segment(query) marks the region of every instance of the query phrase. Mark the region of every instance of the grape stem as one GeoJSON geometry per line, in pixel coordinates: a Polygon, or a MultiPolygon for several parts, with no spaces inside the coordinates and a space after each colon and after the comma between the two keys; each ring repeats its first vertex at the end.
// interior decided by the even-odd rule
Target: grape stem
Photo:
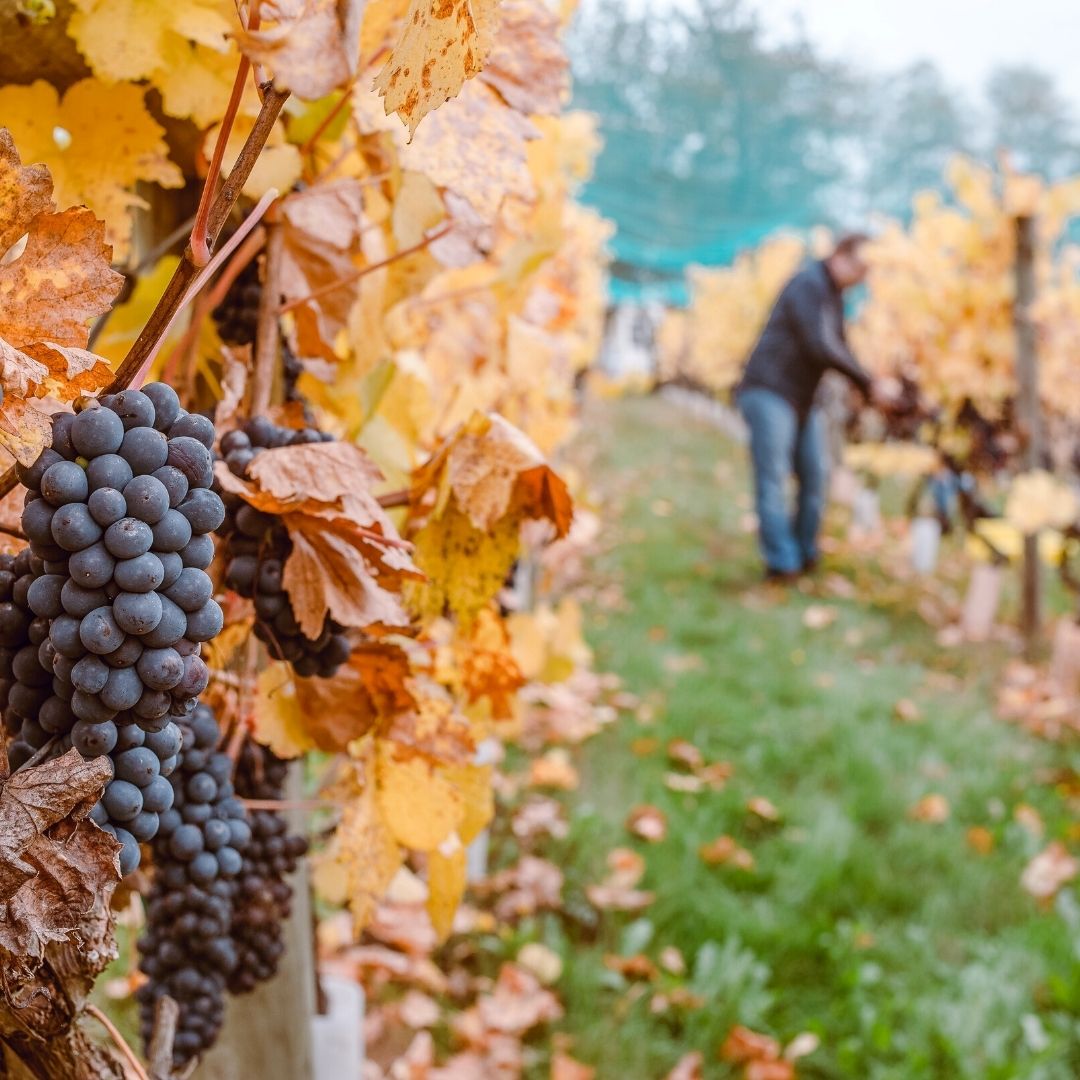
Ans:
{"type": "Polygon", "coordinates": [[[170,1080],[172,1073],[173,1050],[179,1015],[179,1006],[173,998],[164,994],[156,1003],[154,1024],[148,1049],[149,1069],[149,1080],[170,1080]]]}
{"type": "Polygon", "coordinates": [[[86,1013],[96,1019],[105,1029],[116,1046],[120,1051],[138,1080],[150,1080],[140,1060],[112,1022],[96,1005],[88,1003],[84,1006],[86,1013]]]}
{"type": "Polygon", "coordinates": [[[452,229],[452,224],[446,224],[417,243],[401,250],[381,261],[364,267],[324,286],[307,295],[293,299],[278,309],[278,314],[284,314],[304,304],[315,301],[333,292],[352,284],[367,275],[384,268],[402,259],[422,251],[436,241],[447,235],[452,229]]]}
{"type": "MultiPolygon", "coordinates": [[[[127,388],[158,348],[176,314],[188,299],[190,287],[200,275],[189,244],[185,249],[183,257],[141,333],[119,366],[112,381],[102,393],[113,394],[127,388]]],[[[242,190],[274,126],[289,93],[266,83],[262,107],[232,170],[219,191],[210,209],[207,230],[211,243],[216,241],[242,190]]],[[[13,466],[0,478],[0,497],[11,491],[17,484],[16,472],[13,466]]]]}
{"type": "Polygon", "coordinates": [[[402,489],[402,490],[391,492],[378,497],[377,501],[382,508],[389,509],[408,506],[411,502],[409,489],[402,489]]]}
{"type": "Polygon", "coordinates": [[[244,798],[240,800],[247,809],[258,810],[281,811],[291,810],[312,811],[343,805],[329,800],[319,799],[255,799],[244,798]]]}
{"type": "Polygon", "coordinates": [[[13,771],[17,772],[34,767],[42,762],[57,743],[59,736],[54,735],[44,744],[25,762],[13,771]]]}

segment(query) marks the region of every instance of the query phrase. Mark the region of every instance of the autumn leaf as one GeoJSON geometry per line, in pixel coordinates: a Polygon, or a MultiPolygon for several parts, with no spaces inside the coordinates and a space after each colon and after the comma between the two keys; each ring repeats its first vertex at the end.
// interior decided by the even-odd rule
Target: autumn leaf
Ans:
{"type": "Polygon", "coordinates": [[[463,687],[470,704],[485,698],[490,702],[492,717],[497,720],[509,719],[513,714],[516,691],[525,683],[511,650],[507,626],[493,609],[489,608],[480,612],[468,632],[458,636],[455,645],[463,687]]]}
{"type": "Polygon", "coordinates": [[[380,743],[377,748],[376,765],[377,798],[381,814],[395,840],[403,846],[419,851],[433,852],[462,822],[464,815],[464,801],[461,791],[435,767],[419,757],[401,757],[392,744],[380,743]]]}
{"type": "Polygon", "coordinates": [[[738,1025],[731,1029],[720,1050],[720,1057],[725,1061],[736,1064],[758,1061],[774,1061],[780,1059],[781,1046],[774,1038],[754,1031],[744,1026],[738,1025]]]}
{"type": "Polygon", "coordinates": [[[242,51],[255,63],[264,65],[272,70],[277,88],[289,90],[302,99],[316,100],[347,83],[357,63],[363,0],[264,0],[259,9],[261,20],[258,30],[241,29],[236,36],[242,51]]]}
{"type": "Polygon", "coordinates": [[[753,870],[755,866],[755,861],[752,854],[746,849],[740,845],[731,836],[723,835],[699,847],[699,855],[704,862],[709,865],[729,865],[748,872],[753,870]]]}
{"type": "Polygon", "coordinates": [[[447,939],[452,928],[454,915],[464,894],[466,886],[466,852],[458,836],[454,834],[428,855],[428,893],[427,910],[440,941],[447,939]]]}
{"type": "Polygon", "coordinates": [[[667,821],[666,816],[659,808],[645,804],[633,808],[627,818],[626,825],[627,829],[642,839],[651,842],[659,842],[667,836],[667,821]]]}
{"type": "MultiPolygon", "coordinates": [[[[351,254],[359,247],[363,218],[363,190],[359,181],[344,179],[315,185],[289,195],[281,204],[284,242],[280,274],[280,287],[286,303],[301,300],[344,278],[356,270],[351,254]]],[[[300,354],[306,356],[321,356],[332,361],[339,360],[334,348],[338,333],[347,326],[350,310],[356,298],[356,285],[335,289],[294,308],[300,354]]]]}
{"type": "Polygon", "coordinates": [[[0,87],[0,114],[25,160],[46,164],[53,178],[55,200],[62,206],[84,205],[105,220],[107,237],[119,258],[126,257],[132,229],[130,209],[148,205],[133,190],[138,181],[149,181],[171,189],[183,185],[181,170],[169,160],[163,130],[146,110],[143,87],[128,83],[109,84],[86,78],[69,87],[61,100],[54,86],[40,79],[29,86],[0,87]]]}
{"type": "Polygon", "coordinates": [[[1044,903],[1048,903],[1054,898],[1064,885],[1076,879],[1080,871],[1080,861],[1071,855],[1060,841],[1054,841],[1032,859],[1025,868],[1021,876],[1021,885],[1028,894],[1044,903]]]}
{"type": "Polygon", "coordinates": [[[373,749],[369,745],[363,755],[347,763],[343,776],[326,790],[326,795],[343,803],[341,820],[328,845],[315,861],[312,884],[329,902],[348,905],[358,932],[368,922],[403,860],[403,854],[381,814],[376,796],[373,749]]]}
{"type": "Polygon", "coordinates": [[[14,955],[41,959],[46,943],[65,940],[80,926],[86,914],[100,897],[105,904],[120,879],[117,857],[119,845],[85,819],[113,774],[106,759],[85,760],[73,749],[61,758],[15,773],[2,782],[0,798],[0,946],[14,955]]]}
{"type": "Polygon", "coordinates": [[[939,824],[948,820],[951,812],[950,806],[947,799],[941,794],[933,793],[924,797],[909,809],[908,815],[912,820],[926,823],[939,824]]]}
{"type": "Polygon", "coordinates": [[[499,0],[411,0],[401,34],[375,81],[375,86],[383,96],[386,114],[396,112],[408,126],[411,136],[424,116],[458,94],[466,81],[478,73],[493,45],[499,0]]]}
{"type": "Polygon", "coordinates": [[[507,104],[522,113],[558,114],[569,91],[568,61],[559,39],[561,24],[558,15],[542,0],[503,0],[499,10],[499,25],[494,46],[479,77],[497,90],[507,104]]]}
{"type": "Polygon", "coordinates": [[[408,554],[406,545],[370,490],[382,475],[360,448],[344,441],[301,445],[265,450],[251,463],[249,482],[238,478],[219,461],[215,472],[222,487],[264,512],[280,515],[293,545],[282,578],[301,629],[310,639],[318,636],[328,614],[346,627],[364,627],[376,624],[403,626],[409,622],[396,593],[405,579],[421,577],[408,554]]]}
{"type": "Polygon", "coordinates": [[[490,87],[478,82],[466,87],[458,98],[435,112],[413,140],[399,149],[402,166],[425,174],[437,186],[461,198],[473,208],[483,223],[494,224],[505,199],[512,196],[527,202],[535,198],[536,190],[528,165],[528,143],[540,137],[539,129],[526,117],[506,107],[490,87]]]}
{"type": "Polygon", "coordinates": [[[49,416],[64,402],[98,389],[112,377],[107,362],[84,349],[88,339],[88,321],[106,310],[122,284],[122,277],[111,270],[103,225],[85,208],[54,214],[48,172],[40,167],[23,167],[10,133],[0,128],[0,190],[5,196],[0,205],[0,235],[19,240],[0,257],[0,384],[5,392],[0,412],[0,445],[23,464],[31,464],[51,439],[49,416]]]}

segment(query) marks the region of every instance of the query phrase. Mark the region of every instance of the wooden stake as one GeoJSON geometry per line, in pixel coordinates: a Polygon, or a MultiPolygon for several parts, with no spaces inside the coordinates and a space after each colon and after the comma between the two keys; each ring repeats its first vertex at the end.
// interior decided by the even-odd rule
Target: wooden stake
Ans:
{"type": "MultiPolygon", "coordinates": [[[[1024,468],[1029,471],[1043,467],[1043,429],[1040,405],[1036,329],[1032,313],[1036,292],[1036,223],[1032,217],[1023,216],[1016,219],[1016,296],[1014,318],[1017,346],[1016,370],[1018,387],[1017,412],[1024,439],[1024,468]]],[[[1027,659],[1034,659],[1039,649],[1042,617],[1042,584],[1037,535],[1025,537],[1022,573],[1022,600],[1021,627],[1027,659]]]]}

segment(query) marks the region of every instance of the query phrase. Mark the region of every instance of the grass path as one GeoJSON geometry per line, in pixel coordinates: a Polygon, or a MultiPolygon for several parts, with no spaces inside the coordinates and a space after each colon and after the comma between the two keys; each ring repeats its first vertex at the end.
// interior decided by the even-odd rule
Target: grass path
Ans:
{"type": "MultiPolygon", "coordinates": [[[[1005,656],[993,648],[942,651],[921,619],[875,601],[865,565],[855,597],[844,599],[762,587],[751,537],[744,532],[746,477],[740,451],[659,399],[598,406],[578,449],[578,465],[605,502],[607,548],[597,561],[588,629],[600,669],[614,670],[652,709],[599,736],[583,750],[581,789],[571,798],[572,831],[555,856],[566,869],[571,895],[603,877],[605,855],[615,845],[633,846],[648,859],[644,886],[657,894],[644,916],[611,916],[593,936],[550,926],[568,961],[561,987],[576,1058],[599,1065],[598,1080],[659,1080],[688,1049],[704,1051],[707,1077],[735,1076],[715,1053],[731,1025],[741,1023],[786,1041],[807,1030],[820,1036],[821,1048],[800,1063],[799,1077],[913,1080],[921,1077],[1068,1080],[1080,1076],[1080,907],[1069,892],[1045,913],[1018,887],[1023,866],[1052,839],[1069,837],[1069,813],[1062,794],[1038,779],[1067,756],[992,718],[992,677],[1005,656]],[[679,948],[690,968],[684,977],[662,973],[659,988],[684,987],[705,998],[704,1008],[651,1011],[651,996],[605,966],[604,955],[644,953],[656,961],[665,945],[679,948]],[[688,795],[668,789],[665,744],[687,738],[711,761],[729,761],[735,773],[722,791],[688,795]],[[633,839],[623,825],[628,810],[637,803],[656,804],[668,817],[668,837],[655,845],[633,839]],[[724,833],[753,853],[752,871],[705,865],[697,849],[724,833]],[[938,825],[910,819],[909,808],[929,794],[947,799],[949,818],[938,825]],[[836,620],[824,629],[807,629],[803,617],[811,604],[836,607],[836,620]],[[774,826],[747,812],[747,801],[757,795],[773,802],[783,817],[774,826]],[[1015,818],[1019,805],[1031,806],[1046,826],[1040,839],[1015,818]],[[922,722],[898,723],[893,708],[901,697],[918,703],[922,722]],[[994,849],[979,855],[967,838],[971,827],[988,830],[994,849]]],[[[838,564],[832,570],[851,576],[856,568],[838,564]]]]}

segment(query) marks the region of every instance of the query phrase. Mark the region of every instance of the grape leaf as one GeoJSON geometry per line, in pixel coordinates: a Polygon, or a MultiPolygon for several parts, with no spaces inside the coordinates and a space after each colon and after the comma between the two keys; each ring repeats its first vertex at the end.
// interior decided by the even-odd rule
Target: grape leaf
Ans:
{"type": "Polygon", "coordinates": [[[494,46],[478,78],[493,87],[511,107],[523,113],[558,114],[569,91],[568,60],[559,39],[561,24],[559,17],[543,0],[503,0],[500,10],[500,22],[494,46]]]}
{"type": "Polygon", "coordinates": [[[301,98],[315,101],[347,83],[356,66],[363,0],[264,0],[260,7],[261,26],[256,30],[241,30],[237,36],[241,49],[253,62],[265,65],[273,71],[275,84],[281,89],[288,89],[301,98]]]}
{"type": "Polygon", "coordinates": [[[42,958],[46,943],[66,940],[78,927],[98,896],[107,900],[119,880],[118,843],[85,819],[113,774],[107,759],[85,760],[73,749],[64,756],[7,777],[0,787],[0,946],[15,955],[42,958]]]}
{"type": "Polygon", "coordinates": [[[26,160],[46,163],[53,177],[55,198],[61,206],[84,205],[105,220],[107,237],[120,259],[126,256],[132,229],[130,209],[148,205],[133,190],[137,181],[151,181],[168,188],[180,187],[184,181],[180,169],[169,160],[163,130],[151,116],[144,103],[144,87],[129,83],[108,84],[89,77],[73,84],[61,99],[55,87],[41,79],[29,86],[0,87],[0,113],[26,160]]]}
{"type": "Polygon", "coordinates": [[[464,894],[467,883],[467,870],[466,849],[455,833],[445,842],[428,855],[428,891],[427,910],[439,940],[444,941],[449,935],[453,925],[454,915],[464,894]]]}
{"type": "Polygon", "coordinates": [[[480,71],[492,47],[499,0],[412,0],[404,22],[404,29],[375,81],[375,87],[383,94],[386,113],[396,112],[408,126],[411,136],[426,115],[459,93],[465,82],[480,71]]]}
{"type": "Polygon", "coordinates": [[[435,767],[422,758],[413,756],[403,757],[392,743],[381,742],[377,745],[376,770],[378,803],[382,815],[394,839],[403,846],[420,851],[433,852],[464,820],[464,799],[460,790],[435,767]]]}

